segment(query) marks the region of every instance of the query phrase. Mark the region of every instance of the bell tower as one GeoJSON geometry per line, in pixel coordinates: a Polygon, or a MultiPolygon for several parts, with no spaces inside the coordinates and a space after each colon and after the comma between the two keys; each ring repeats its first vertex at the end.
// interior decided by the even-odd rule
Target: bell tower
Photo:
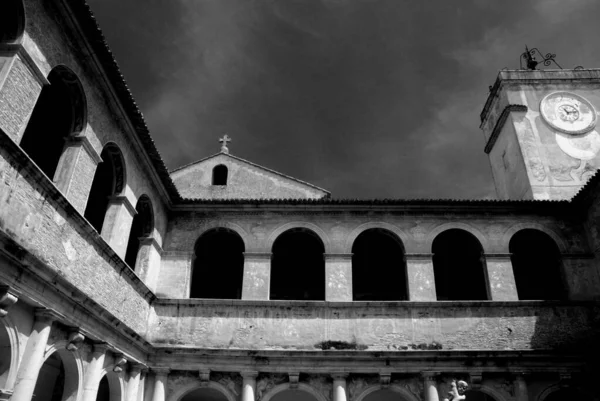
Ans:
{"type": "Polygon", "coordinates": [[[489,156],[497,194],[500,199],[534,199],[565,200],[572,198],[600,166],[600,138],[597,113],[600,108],[600,69],[578,69],[569,70],[504,70],[500,72],[481,113],[481,127],[485,140],[485,151],[489,156]]]}

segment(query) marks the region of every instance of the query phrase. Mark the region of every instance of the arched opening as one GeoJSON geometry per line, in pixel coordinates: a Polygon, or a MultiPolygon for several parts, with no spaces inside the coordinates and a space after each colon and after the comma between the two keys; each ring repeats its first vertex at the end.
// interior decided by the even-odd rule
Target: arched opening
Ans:
{"type": "Polygon", "coordinates": [[[68,137],[77,135],[84,129],[86,122],[87,105],[82,85],[73,71],[63,65],[53,68],[48,76],[49,84],[43,88],[32,113],[20,143],[21,147],[46,175],[50,180],[54,178],[59,161],[68,137]]]}
{"type": "Polygon", "coordinates": [[[8,381],[9,376],[11,367],[11,362],[13,359],[13,352],[9,335],[8,330],[4,325],[5,324],[0,323],[0,389],[5,389],[8,381]]]}
{"type": "Polygon", "coordinates": [[[180,401],[228,401],[227,397],[221,392],[213,388],[198,388],[192,391],[191,391],[182,397],[180,401]]]}
{"type": "Polygon", "coordinates": [[[79,371],[76,360],[72,353],[63,348],[54,352],[46,359],[39,372],[38,378],[34,390],[33,401],[76,401],[79,384],[79,371]]]}
{"type": "Polygon", "coordinates": [[[519,300],[543,300],[564,299],[566,295],[561,272],[562,264],[560,251],[554,240],[546,233],[533,229],[522,229],[510,239],[509,248],[519,300]]]}
{"type": "Polygon", "coordinates": [[[466,399],[470,401],[497,401],[493,397],[481,391],[475,390],[468,390],[465,394],[466,399]]]}
{"type": "Polygon", "coordinates": [[[99,385],[96,397],[96,401],[121,401],[123,392],[122,391],[122,385],[121,380],[118,374],[109,370],[102,378],[99,385]]]}
{"type": "Polygon", "coordinates": [[[99,384],[98,390],[96,398],[96,401],[110,401],[110,388],[107,376],[105,376],[107,375],[103,376],[99,384]]]}
{"type": "Polygon", "coordinates": [[[580,401],[591,401],[592,397],[589,396],[576,389],[568,387],[565,387],[551,393],[542,400],[545,401],[563,401],[567,400],[580,401]]]}
{"type": "Polygon", "coordinates": [[[439,234],[432,243],[433,262],[437,300],[488,300],[486,273],[482,256],[483,250],[478,240],[470,233],[461,229],[449,229],[439,234]]]}
{"type": "Polygon", "coordinates": [[[19,43],[23,35],[25,27],[25,14],[22,0],[3,0],[0,4],[0,43],[7,44],[19,43]]]}
{"type": "Polygon", "coordinates": [[[235,299],[241,299],[243,275],[245,246],[241,237],[233,230],[222,228],[218,228],[207,231],[199,238],[195,247],[195,257],[193,265],[190,294],[190,298],[235,299]]]}
{"type": "Polygon", "coordinates": [[[359,301],[383,301],[408,300],[406,269],[403,246],[399,238],[391,232],[385,229],[373,228],[362,232],[355,240],[352,249],[352,265],[353,299],[359,301]]]}
{"type": "Polygon", "coordinates": [[[270,299],[275,300],[325,300],[325,276],[324,245],[321,239],[312,230],[301,228],[288,230],[281,234],[275,241],[272,248],[271,278],[270,287],[270,299]]]}
{"type": "Polygon", "coordinates": [[[136,207],[137,214],[134,217],[131,229],[126,252],[125,261],[132,269],[135,269],[137,256],[139,251],[141,239],[150,237],[154,228],[154,221],[152,205],[148,195],[142,195],[138,200],[136,207]]]}
{"type": "Polygon", "coordinates": [[[407,399],[397,392],[390,389],[381,389],[370,393],[364,397],[362,401],[404,401],[407,399]]]}
{"type": "Polygon", "coordinates": [[[99,233],[101,233],[110,197],[122,192],[124,185],[125,171],[123,157],[118,147],[114,144],[110,143],[105,146],[101,154],[102,161],[97,168],[92,183],[85,211],[84,216],[96,230],[99,233]]]}
{"type": "Polygon", "coordinates": [[[212,185],[227,185],[228,174],[228,170],[226,166],[224,165],[218,165],[213,168],[212,179],[212,185]]]}
{"type": "Polygon", "coordinates": [[[279,392],[272,397],[269,401],[318,401],[315,397],[309,393],[300,389],[290,389],[284,390],[279,392]]]}

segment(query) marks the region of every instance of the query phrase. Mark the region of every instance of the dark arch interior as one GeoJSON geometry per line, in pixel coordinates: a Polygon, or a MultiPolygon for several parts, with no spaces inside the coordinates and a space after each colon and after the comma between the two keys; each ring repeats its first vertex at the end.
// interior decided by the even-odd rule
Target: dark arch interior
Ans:
{"type": "Polygon", "coordinates": [[[272,249],[270,299],[275,300],[325,300],[325,276],[324,245],[318,236],[313,232],[307,229],[293,229],[285,232],[276,239],[272,249]]]}
{"type": "Polygon", "coordinates": [[[305,391],[298,389],[291,389],[285,390],[277,393],[270,399],[273,401],[317,401],[317,399],[311,394],[305,391]]]}
{"type": "Polygon", "coordinates": [[[3,0],[0,6],[0,43],[14,43],[19,41],[23,34],[25,25],[24,17],[24,9],[22,0],[3,0]]]}
{"type": "Polygon", "coordinates": [[[518,295],[520,300],[541,300],[564,299],[565,293],[561,275],[561,257],[559,249],[553,239],[543,232],[533,229],[525,229],[516,233],[511,239],[509,248],[518,295]]]}
{"type": "Polygon", "coordinates": [[[5,387],[9,375],[12,353],[10,341],[8,331],[4,325],[0,322],[0,389],[5,387]]]}
{"type": "Polygon", "coordinates": [[[389,389],[380,389],[382,390],[375,391],[367,395],[362,401],[405,401],[405,398],[397,392],[395,392],[389,389]]]}
{"type": "Polygon", "coordinates": [[[354,242],[352,249],[352,265],[353,299],[360,301],[383,301],[404,300],[408,299],[406,270],[403,247],[399,239],[391,232],[381,229],[370,229],[361,233],[354,242]]]}
{"type": "Polygon", "coordinates": [[[119,149],[114,145],[110,144],[105,146],[101,154],[102,161],[98,166],[95,173],[84,214],[84,216],[96,230],[99,233],[101,233],[110,197],[118,193],[122,190],[123,178],[119,176],[123,174],[122,160],[119,149]]]}
{"type": "Polygon", "coordinates": [[[233,231],[228,229],[213,229],[203,234],[196,243],[190,295],[191,298],[232,299],[241,299],[243,277],[244,257],[245,246],[241,237],[233,231]]]}
{"type": "Polygon", "coordinates": [[[472,234],[460,229],[450,229],[439,234],[435,239],[432,246],[436,292],[438,300],[484,300],[488,299],[484,265],[482,258],[482,248],[480,243],[472,234]]]}
{"type": "Polygon", "coordinates": [[[110,401],[110,387],[108,379],[106,375],[101,379],[99,386],[96,398],[96,401],[110,401]]]}
{"type": "Polygon", "coordinates": [[[228,171],[227,167],[224,165],[218,165],[213,168],[212,185],[227,185],[228,171]]]}
{"type": "Polygon", "coordinates": [[[465,393],[465,395],[467,400],[472,401],[496,401],[494,398],[487,394],[483,392],[475,390],[470,390],[465,393]]]}
{"type": "Polygon", "coordinates": [[[33,399],[36,401],[61,401],[63,397],[63,391],[65,384],[65,369],[62,360],[57,352],[54,352],[51,356],[47,358],[40,370],[34,390],[34,395],[33,399]]]}
{"type": "Polygon", "coordinates": [[[543,401],[563,401],[567,400],[572,401],[570,400],[577,401],[590,401],[593,399],[590,397],[585,395],[576,389],[570,388],[563,388],[549,394],[543,401]]]}
{"type": "Polygon", "coordinates": [[[50,83],[43,88],[35,106],[20,143],[21,147],[49,178],[53,180],[65,143],[65,139],[74,133],[82,123],[84,111],[83,93],[76,77],[73,73],[64,67],[59,66],[54,68],[47,77],[50,83]]]}
{"type": "Polygon", "coordinates": [[[227,401],[227,397],[219,391],[215,389],[211,388],[199,388],[192,391],[187,394],[181,398],[181,401],[227,401]]]}
{"type": "Polygon", "coordinates": [[[154,228],[152,205],[148,196],[144,195],[139,198],[136,207],[137,214],[134,217],[131,228],[125,258],[125,262],[133,269],[135,269],[136,261],[140,245],[140,239],[150,237],[154,228]]]}

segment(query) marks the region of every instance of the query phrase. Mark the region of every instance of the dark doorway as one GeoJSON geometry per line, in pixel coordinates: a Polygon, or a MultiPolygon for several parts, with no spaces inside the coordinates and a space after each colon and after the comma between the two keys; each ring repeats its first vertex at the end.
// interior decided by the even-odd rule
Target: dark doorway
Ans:
{"type": "Polygon", "coordinates": [[[525,229],[516,233],[510,240],[509,248],[519,300],[553,300],[566,298],[561,271],[562,267],[561,254],[554,240],[546,234],[538,230],[532,229],[525,229]]]}
{"type": "Polygon", "coordinates": [[[224,165],[218,165],[213,168],[212,185],[227,185],[228,174],[228,170],[226,166],[224,165]]]}
{"type": "Polygon", "coordinates": [[[148,196],[146,195],[142,195],[137,202],[136,209],[137,214],[134,217],[131,228],[126,252],[125,261],[132,269],[135,269],[137,256],[139,251],[141,239],[150,237],[154,228],[154,222],[152,205],[148,196]]]}
{"type": "Polygon", "coordinates": [[[576,389],[570,388],[563,388],[549,394],[543,401],[563,401],[567,400],[572,401],[591,401],[592,397],[585,395],[576,389]]]}
{"type": "Polygon", "coordinates": [[[65,384],[65,370],[62,360],[57,352],[48,357],[40,370],[34,391],[33,401],[61,401],[63,397],[63,391],[65,384]]]}
{"type": "Polygon", "coordinates": [[[474,236],[465,230],[457,229],[450,229],[439,234],[435,239],[432,246],[436,292],[438,300],[488,300],[486,274],[482,255],[483,251],[480,243],[474,236]]]}
{"type": "Polygon", "coordinates": [[[272,251],[270,299],[275,300],[325,300],[325,276],[324,245],[320,238],[311,230],[300,228],[286,231],[275,240],[272,251]]]}
{"type": "Polygon", "coordinates": [[[65,139],[83,130],[85,123],[86,105],[85,98],[81,84],[75,74],[65,66],[56,66],[50,73],[48,77],[49,84],[43,88],[32,113],[20,143],[21,147],[46,175],[50,180],[54,178],[59,161],[66,143],[65,139]]]}
{"type": "Polygon", "coordinates": [[[404,257],[404,250],[401,242],[397,236],[388,230],[374,228],[362,232],[355,240],[352,249],[352,265],[353,299],[359,301],[392,301],[408,299],[406,268],[404,257]]]}
{"type": "Polygon", "coordinates": [[[241,237],[233,230],[222,228],[217,228],[204,233],[198,240],[195,247],[195,259],[193,265],[190,298],[233,299],[241,299],[243,276],[245,246],[241,237]]]}
{"type": "Polygon", "coordinates": [[[84,216],[96,230],[99,233],[101,233],[110,197],[120,193],[123,189],[124,181],[124,162],[120,151],[116,145],[112,144],[108,144],[104,148],[101,154],[102,161],[97,167],[92,184],[85,211],[84,216]]]}

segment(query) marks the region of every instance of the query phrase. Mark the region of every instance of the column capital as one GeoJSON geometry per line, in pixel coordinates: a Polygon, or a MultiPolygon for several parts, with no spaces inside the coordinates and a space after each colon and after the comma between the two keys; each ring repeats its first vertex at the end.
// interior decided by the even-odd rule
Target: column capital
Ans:
{"type": "Polygon", "coordinates": [[[330,374],[330,375],[334,381],[339,380],[343,380],[345,381],[349,375],[349,373],[347,372],[334,372],[330,374]]]}
{"type": "Polygon", "coordinates": [[[439,376],[440,376],[441,372],[437,371],[422,371],[420,374],[423,379],[425,380],[429,380],[436,381],[439,376]]]}
{"type": "Polygon", "coordinates": [[[162,256],[163,251],[162,247],[160,245],[154,237],[142,237],[138,238],[141,246],[153,246],[162,256]]]}
{"type": "Polygon", "coordinates": [[[167,367],[152,367],[151,370],[157,376],[163,376],[165,377],[170,373],[171,369],[167,367]]]}
{"type": "Polygon", "coordinates": [[[97,165],[103,161],[100,154],[97,152],[89,140],[86,135],[76,135],[74,136],[68,136],[65,140],[65,145],[68,146],[83,146],[83,147],[97,165]]]}
{"type": "Polygon", "coordinates": [[[428,261],[432,259],[434,254],[430,253],[408,253],[404,254],[405,261],[412,260],[419,260],[428,261]]]}
{"type": "Polygon", "coordinates": [[[325,253],[323,258],[327,261],[328,260],[348,260],[348,261],[352,259],[353,253],[325,253]]]}
{"type": "Polygon", "coordinates": [[[129,365],[129,371],[134,374],[137,373],[141,373],[142,371],[143,370],[147,369],[147,366],[141,363],[137,362],[130,362],[129,365]]]}
{"type": "Polygon", "coordinates": [[[272,256],[272,252],[243,252],[243,253],[245,260],[253,259],[257,259],[262,260],[268,259],[270,260],[272,256]]]}
{"type": "Polygon", "coordinates": [[[94,356],[98,355],[99,356],[105,354],[110,348],[109,344],[102,342],[101,343],[97,343],[93,344],[93,352],[94,356]]]}
{"type": "Polygon", "coordinates": [[[484,253],[483,256],[486,260],[495,259],[501,259],[503,260],[510,259],[512,255],[511,253],[484,253]]]}
{"type": "Polygon", "coordinates": [[[61,317],[58,313],[51,309],[45,308],[37,308],[34,310],[35,320],[37,322],[45,322],[49,324],[59,319],[61,317]]]}
{"type": "Polygon", "coordinates": [[[117,205],[121,205],[125,206],[129,213],[133,216],[137,215],[137,212],[135,208],[126,196],[122,195],[119,195],[115,196],[109,197],[109,205],[112,204],[117,205]]]}
{"type": "Polygon", "coordinates": [[[257,371],[243,371],[239,373],[241,375],[243,379],[256,379],[258,375],[259,372],[257,371]]]}
{"type": "Polygon", "coordinates": [[[9,286],[5,285],[0,285],[0,318],[6,316],[8,313],[8,309],[17,302],[20,295],[20,292],[9,286]]]}

